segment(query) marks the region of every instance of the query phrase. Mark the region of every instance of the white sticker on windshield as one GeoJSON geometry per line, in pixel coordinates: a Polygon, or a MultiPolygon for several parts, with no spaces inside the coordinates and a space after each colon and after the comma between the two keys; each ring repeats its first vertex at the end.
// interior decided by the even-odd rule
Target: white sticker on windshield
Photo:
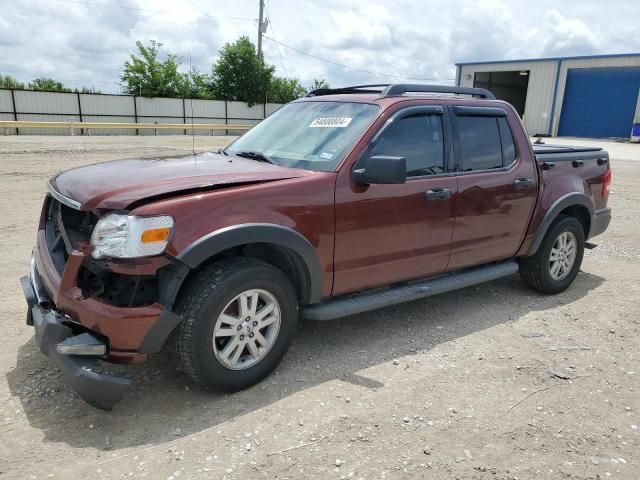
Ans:
{"type": "Polygon", "coordinates": [[[311,128],[344,128],[348,126],[352,119],[351,117],[325,117],[323,118],[317,118],[312,121],[308,127],[311,128]]]}

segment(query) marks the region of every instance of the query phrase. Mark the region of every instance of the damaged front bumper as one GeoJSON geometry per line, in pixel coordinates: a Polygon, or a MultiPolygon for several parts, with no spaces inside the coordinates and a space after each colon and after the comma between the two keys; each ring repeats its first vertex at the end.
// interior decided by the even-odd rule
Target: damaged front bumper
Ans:
{"type": "Polygon", "coordinates": [[[109,410],[120,400],[131,383],[128,379],[98,373],[96,368],[100,361],[123,364],[136,364],[145,361],[148,355],[159,352],[172,331],[182,319],[171,310],[182,281],[188,274],[189,268],[167,256],[159,256],[136,259],[110,259],[96,263],[91,259],[86,223],[96,220],[88,213],[75,210],[51,197],[45,197],[29,275],[20,278],[28,306],[26,323],[35,327],[36,339],[40,350],[52,359],[63,373],[66,379],[84,400],[98,408],[109,410]]]}
{"type": "Polygon", "coordinates": [[[136,308],[120,308],[108,305],[94,299],[84,299],[75,284],[78,269],[85,257],[81,252],[72,252],[62,277],[58,279],[50,263],[50,259],[39,241],[31,261],[30,274],[20,279],[28,307],[26,322],[34,327],[37,344],[42,352],[53,360],[68,382],[84,401],[99,409],[110,410],[120,401],[131,384],[131,380],[98,373],[94,369],[102,361],[117,363],[138,363],[146,358],[147,354],[158,352],[173,329],[182,320],[179,316],[160,305],[136,308]],[[40,271],[44,264],[44,276],[40,271]]]}
{"type": "Polygon", "coordinates": [[[32,275],[22,277],[21,282],[28,305],[27,323],[34,325],[36,341],[42,353],[50,357],[63,374],[66,380],[83,400],[97,408],[110,411],[116,403],[120,401],[131,384],[131,380],[95,372],[91,369],[97,366],[100,356],[100,352],[107,352],[107,346],[103,340],[86,332],[78,334],[74,330],[68,319],[53,309],[45,309],[38,300],[46,300],[38,296],[44,294],[39,288],[37,272],[32,267],[32,275]],[[81,355],[61,353],[67,351],[82,351],[80,347],[85,347],[84,352],[92,355],[81,355]]]}

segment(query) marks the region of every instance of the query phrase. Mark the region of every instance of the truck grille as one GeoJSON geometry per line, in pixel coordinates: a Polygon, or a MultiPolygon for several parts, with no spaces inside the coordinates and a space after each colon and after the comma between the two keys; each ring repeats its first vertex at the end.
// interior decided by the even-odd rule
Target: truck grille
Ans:
{"type": "Polygon", "coordinates": [[[73,209],[63,204],[54,198],[48,196],[46,208],[45,238],[50,256],[55,267],[61,276],[69,254],[72,249],[77,249],[80,243],[89,241],[93,227],[97,221],[97,217],[94,214],[73,209]]]}

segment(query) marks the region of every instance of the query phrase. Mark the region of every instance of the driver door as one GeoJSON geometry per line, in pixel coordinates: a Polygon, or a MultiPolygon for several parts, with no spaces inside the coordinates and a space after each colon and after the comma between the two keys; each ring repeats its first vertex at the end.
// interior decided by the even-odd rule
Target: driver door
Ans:
{"type": "Polygon", "coordinates": [[[337,295],[442,273],[446,269],[451,249],[451,240],[454,224],[453,199],[457,190],[455,177],[447,175],[451,161],[451,140],[446,110],[439,105],[406,107],[394,113],[373,137],[368,148],[352,168],[342,168],[336,186],[336,218],[333,295],[337,295]],[[353,181],[352,170],[366,163],[366,159],[376,155],[405,157],[407,164],[407,181],[403,184],[380,184],[361,186],[353,181]]]}

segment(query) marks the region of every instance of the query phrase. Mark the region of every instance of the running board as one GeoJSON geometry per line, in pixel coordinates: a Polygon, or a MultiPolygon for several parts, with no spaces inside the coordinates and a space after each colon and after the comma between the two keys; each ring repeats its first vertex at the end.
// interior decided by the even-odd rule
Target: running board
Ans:
{"type": "Polygon", "coordinates": [[[469,269],[447,275],[425,280],[420,280],[383,290],[346,296],[309,306],[303,309],[302,316],[312,320],[331,320],[415,300],[483,283],[514,274],[518,269],[517,261],[508,261],[500,263],[469,269]]]}

